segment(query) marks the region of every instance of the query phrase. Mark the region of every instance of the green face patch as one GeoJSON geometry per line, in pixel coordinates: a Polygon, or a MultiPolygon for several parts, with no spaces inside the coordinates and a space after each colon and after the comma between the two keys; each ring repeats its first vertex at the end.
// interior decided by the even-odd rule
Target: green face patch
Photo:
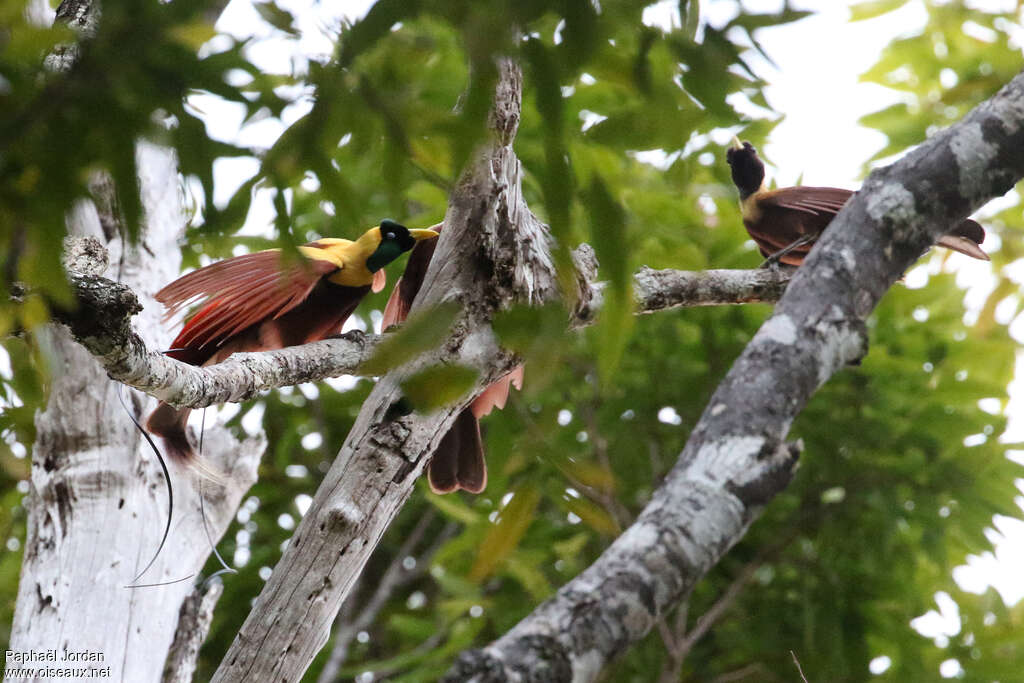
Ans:
{"type": "Polygon", "coordinates": [[[397,240],[393,240],[384,239],[373,253],[367,260],[366,265],[367,269],[371,272],[376,272],[399,257],[405,251],[397,240]]]}
{"type": "Polygon", "coordinates": [[[376,272],[397,258],[404,252],[410,250],[415,245],[415,241],[407,228],[389,219],[381,220],[380,227],[381,243],[374,252],[367,260],[366,265],[369,272],[376,272]]]}

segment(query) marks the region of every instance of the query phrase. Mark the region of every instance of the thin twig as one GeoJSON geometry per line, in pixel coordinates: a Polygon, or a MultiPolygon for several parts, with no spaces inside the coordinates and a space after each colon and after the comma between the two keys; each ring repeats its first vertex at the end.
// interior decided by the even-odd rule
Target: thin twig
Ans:
{"type": "Polygon", "coordinates": [[[803,673],[802,668],[794,651],[790,649],[790,653],[803,683],[808,683],[807,679],[803,673]]]}
{"type": "Polygon", "coordinates": [[[679,654],[684,659],[697,642],[701,639],[733,604],[742,592],[746,585],[767,559],[763,557],[759,557],[745,565],[726,590],[707,611],[698,618],[694,627],[679,644],[679,654]]]}
{"type": "Polygon", "coordinates": [[[676,610],[676,615],[672,628],[668,625],[665,618],[658,621],[659,632],[670,658],[663,667],[662,672],[659,678],[659,683],[674,683],[679,682],[686,653],[682,650],[683,642],[685,638],[689,607],[689,600],[685,599],[676,610]]]}
{"type": "MultiPolygon", "coordinates": [[[[445,632],[440,629],[410,651],[412,655],[426,653],[435,650],[441,643],[444,640],[445,632]]],[[[388,680],[391,676],[400,671],[402,667],[392,667],[373,672],[373,683],[388,680]]]]}

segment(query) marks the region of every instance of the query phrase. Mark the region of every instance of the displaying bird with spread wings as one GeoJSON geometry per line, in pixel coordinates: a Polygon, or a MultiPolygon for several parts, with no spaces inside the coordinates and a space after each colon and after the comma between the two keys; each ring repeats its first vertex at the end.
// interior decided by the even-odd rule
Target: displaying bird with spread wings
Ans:
{"type": "MultiPolygon", "coordinates": [[[[855,191],[829,187],[796,186],[771,190],[765,186],[765,167],[751,143],[734,138],[732,147],[726,153],[734,183],[739,190],[743,222],[750,236],[757,244],[762,254],[771,261],[799,266],[814,243],[855,191]]],[[[938,240],[937,244],[981,260],[989,260],[988,255],[979,246],[984,240],[985,234],[981,226],[973,220],[967,218],[938,240]]]]}
{"type": "MultiPolygon", "coordinates": [[[[298,247],[300,257],[289,259],[275,249],[233,257],[190,272],[161,289],[155,298],[167,307],[165,320],[193,305],[198,306],[172,344],[168,356],[193,365],[209,365],[221,362],[234,353],[270,350],[317,341],[340,333],[343,324],[370,290],[381,291],[385,284],[384,267],[421,241],[435,238],[438,233],[431,229],[409,229],[391,220],[384,220],[354,241],[326,237],[298,247]]],[[[147,420],[146,429],[161,438],[171,459],[200,466],[186,434],[186,424],[190,410],[161,402],[147,420]]]]}
{"type": "MultiPolygon", "coordinates": [[[[487,473],[479,423],[479,418],[489,414],[495,407],[502,409],[505,405],[512,385],[521,390],[523,378],[523,366],[518,367],[485,389],[457,418],[453,425],[443,438],[427,467],[428,484],[435,493],[449,493],[461,489],[474,493],[483,492],[487,482],[487,473]]],[[[418,243],[410,255],[403,275],[395,284],[385,309],[382,324],[382,329],[405,320],[423,281],[436,247],[436,241],[418,243]]]]}

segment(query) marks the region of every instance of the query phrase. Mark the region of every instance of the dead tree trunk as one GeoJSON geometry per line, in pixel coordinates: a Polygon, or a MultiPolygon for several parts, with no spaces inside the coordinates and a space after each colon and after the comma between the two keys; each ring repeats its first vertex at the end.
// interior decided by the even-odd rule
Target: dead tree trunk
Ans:
{"type": "MultiPolygon", "coordinates": [[[[132,583],[153,584],[196,576],[210,553],[192,474],[171,470],[175,483],[174,524],[162,554],[145,574],[138,576],[157,550],[169,514],[164,478],[149,447],[118,400],[119,385],[109,379],[97,361],[63,329],[54,324],[39,335],[53,376],[47,408],[36,416],[37,439],[33,447],[30,487],[26,500],[28,529],[10,648],[29,660],[25,666],[88,667],[106,670],[107,680],[160,681],[185,599],[193,592],[193,579],[160,587],[128,588],[132,583]],[[56,651],[56,662],[31,662],[48,651],[56,651]],[[84,653],[85,659],[63,662],[66,653],[84,653]]],[[[146,218],[140,244],[125,243],[113,191],[103,176],[96,176],[93,202],[81,201],[68,217],[68,269],[106,276],[128,284],[141,297],[144,308],[137,321],[147,338],[165,344],[170,340],[159,321],[161,310],[150,294],[177,275],[181,265],[178,244],[185,224],[176,155],[166,149],[141,141],[137,146],[140,191],[146,218]]],[[[245,491],[255,482],[256,465],[264,447],[261,438],[239,443],[223,429],[210,429],[205,440],[208,456],[230,476],[227,487],[204,486],[207,523],[214,539],[221,537],[245,491]]],[[[80,28],[88,24],[92,3],[77,2],[57,13],[80,28]]],[[[128,409],[138,420],[155,405],[153,399],[124,389],[128,409]]],[[[179,670],[194,666],[194,660],[176,663],[179,670]]],[[[49,680],[42,672],[29,680],[49,680]]]]}
{"type": "Polygon", "coordinates": [[[431,414],[391,418],[388,409],[401,398],[400,380],[443,359],[479,369],[476,391],[511,370],[515,359],[499,348],[489,320],[499,307],[515,301],[534,305],[557,295],[556,278],[547,247],[546,227],[530,213],[520,194],[521,167],[511,147],[520,115],[521,72],[511,61],[501,61],[492,122],[492,137],[465,171],[451,197],[438,247],[413,310],[456,301],[463,310],[445,344],[382,377],[363,405],[358,418],[281,559],[213,679],[217,681],[297,681],[326,642],[334,617],[380,538],[409,495],[428,457],[473,395],[431,414]]]}

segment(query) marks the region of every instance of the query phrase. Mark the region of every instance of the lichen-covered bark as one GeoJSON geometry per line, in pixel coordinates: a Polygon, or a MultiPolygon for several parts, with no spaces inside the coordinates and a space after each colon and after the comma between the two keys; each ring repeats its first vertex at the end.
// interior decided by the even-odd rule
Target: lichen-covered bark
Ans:
{"type": "Polygon", "coordinates": [[[176,631],[172,646],[168,654],[162,679],[163,683],[190,683],[196,668],[200,649],[209,632],[212,622],[214,609],[223,592],[223,583],[216,579],[208,584],[196,585],[191,594],[186,598],[181,607],[176,631]]]}
{"type": "Polygon", "coordinates": [[[790,426],[817,388],[842,367],[861,358],[868,348],[864,319],[917,256],[953,225],[990,198],[1006,193],[1024,174],[1024,74],[1020,76],[958,124],[934,136],[896,164],[873,172],[860,192],[842,210],[796,274],[776,308],[717,389],[670,474],[637,520],[595,563],[495,643],[463,654],[446,681],[593,681],[607,662],[643,636],[743,534],[761,508],[788,484],[800,449],[784,442],[790,426]]]}
{"type": "Polygon", "coordinates": [[[774,303],[781,297],[791,277],[792,270],[783,266],[775,269],[741,270],[711,270],[696,272],[643,268],[634,277],[634,293],[640,313],[651,313],[677,307],[709,306],[727,304],[760,303],[774,303]]]}
{"type": "MultiPolygon", "coordinates": [[[[27,536],[9,649],[20,652],[73,651],[102,655],[102,661],[84,663],[105,671],[108,681],[158,681],[174,634],[182,601],[191,589],[191,581],[153,588],[128,588],[155,553],[168,518],[164,476],[127,412],[140,419],[156,402],[127,392],[127,411],[118,400],[119,385],[110,381],[91,355],[58,324],[39,332],[38,341],[48,357],[52,377],[46,409],[37,414],[29,489],[24,504],[28,514],[27,536]]],[[[160,323],[160,308],[149,295],[181,269],[177,241],[184,229],[176,156],[166,149],[142,141],[137,145],[138,189],[145,216],[141,245],[126,245],[119,235],[120,217],[109,208],[115,205],[109,182],[96,183],[97,202],[81,200],[67,216],[68,232],[82,239],[70,241],[66,266],[94,285],[93,294],[105,300],[113,314],[103,319],[80,312],[68,313],[101,344],[116,345],[118,336],[129,332],[128,315],[141,311],[135,322],[144,335],[160,344],[169,341],[160,323]],[[124,283],[105,292],[101,275],[124,283]]],[[[138,582],[155,583],[186,578],[200,570],[210,551],[200,516],[198,492],[189,473],[171,470],[176,484],[174,526],[161,556],[138,582]]],[[[224,429],[211,429],[206,440],[208,457],[226,474],[227,487],[204,487],[207,523],[214,538],[219,538],[232,518],[241,497],[255,479],[255,467],[263,448],[260,438],[239,444],[224,429]]],[[[94,2],[63,2],[57,16],[88,33],[95,28],[94,2]]],[[[76,51],[69,48],[49,63],[52,68],[67,68],[76,51]]]]}
{"type": "MultiPolygon", "coordinates": [[[[168,514],[164,477],[152,453],[119,401],[117,384],[109,380],[90,354],[58,325],[39,334],[51,364],[53,379],[48,406],[36,417],[37,439],[33,446],[30,488],[25,504],[28,511],[28,531],[10,648],[19,651],[72,650],[102,653],[112,680],[158,681],[174,634],[180,606],[191,589],[192,581],[156,588],[128,589],[157,549],[168,514]]],[[[126,284],[97,290],[122,317],[106,319],[81,315],[80,326],[100,336],[129,329],[126,316],[142,307],[128,286],[141,294],[145,308],[135,321],[149,338],[168,343],[160,321],[160,308],[149,294],[180,269],[176,243],[184,225],[178,192],[176,157],[168,151],[148,144],[139,144],[140,188],[146,212],[145,247],[125,247],[118,236],[108,242],[94,204],[82,201],[69,218],[69,232],[90,239],[73,243],[67,266],[88,273],[102,272],[126,284]],[[114,252],[109,264],[104,257],[108,248],[114,252]]],[[[209,554],[193,474],[172,468],[175,490],[174,528],[158,560],[138,583],[155,583],[185,578],[198,572],[209,554]]],[[[224,429],[210,429],[206,439],[206,453],[226,474],[227,488],[205,486],[205,508],[212,535],[218,539],[228,525],[244,491],[253,483],[262,440],[239,444],[224,429]]],[[[139,419],[156,404],[149,398],[127,392],[128,409],[139,419]]]]}
{"type": "MultiPolygon", "coordinates": [[[[95,273],[95,262],[106,258],[96,240],[70,240],[68,246],[78,254],[68,273],[79,305],[75,310],[55,311],[55,318],[68,325],[74,338],[95,356],[111,378],[176,406],[196,408],[251,399],[266,390],[350,374],[359,374],[361,364],[371,356],[381,336],[354,332],[341,337],[274,351],[236,354],[223,363],[207,367],[189,366],[150,349],[130,325],[130,317],[142,309],[135,294],[126,285],[105,278],[95,273]]],[[[696,272],[642,268],[634,277],[634,292],[638,313],[650,313],[677,307],[707,306],[777,301],[791,277],[787,270],[716,270],[696,272]]],[[[580,269],[580,294],[573,326],[592,324],[601,307],[603,283],[596,281],[596,261],[576,261],[580,269]]],[[[576,251],[591,259],[592,253],[585,244],[576,251]]]]}
{"type": "Polygon", "coordinates": [[[557,289],[543,225],[528,211],[519,193],[522,170],[509,144],[519,118],[520,70],[509,62],[502,62],[494,127],[496,140],[485,146],[452,194],[438,246],[415,305],[425,307],[456,299],[464,310],[444,348],[427,352],[423,357],[382,377],[366,401],[340,452],[261,595],[215,675],[214,681],[297,681],[327,639],[334,616],[379,539],[408,496],[429,455],[471,397],[429,415],[414,414],[393,419],[387,418],[388,408],[400,398],[399,381],[408,374],[438,360],[442,352],[480,370],[479,388],[511,369],[514,360],[499,349],[488,322],[498,306],[513,300],[535,304],[552,297],[557,289]]]}

